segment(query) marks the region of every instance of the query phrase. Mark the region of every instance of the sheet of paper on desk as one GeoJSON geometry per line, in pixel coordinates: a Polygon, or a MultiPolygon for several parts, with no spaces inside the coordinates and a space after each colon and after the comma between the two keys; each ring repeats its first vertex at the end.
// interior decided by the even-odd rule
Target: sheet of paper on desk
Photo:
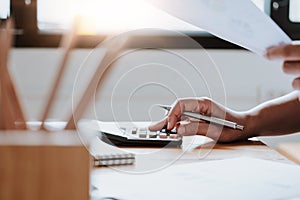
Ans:
{"type": "Polygon", "coordinates": [[[92,176],[92,184],[98,188],[101,195],[125,199],[206,199],[247,199],[251,200],[256,199],[294,199],[300,196],[300,167],[296,165],[292,165],[257,159],[243,157],[231,159],[215,161],[203,161],[196,163],[189,164],[175,165],[155,173],[147,174],[128,174],[115,171],[101,174],[97,176],[92,176]]]}
{"type": "Polygon", "coordinates": [[[291,43],[291,39],[276,25],[270,17],[265,14],[250,0],[174,0],[145,0],[158,8],[163,10],[172,15],[189,23],[207,31],[212,34],[226,40],[250,50],[262,56],[268,47],[285,43],[291,43]]]}

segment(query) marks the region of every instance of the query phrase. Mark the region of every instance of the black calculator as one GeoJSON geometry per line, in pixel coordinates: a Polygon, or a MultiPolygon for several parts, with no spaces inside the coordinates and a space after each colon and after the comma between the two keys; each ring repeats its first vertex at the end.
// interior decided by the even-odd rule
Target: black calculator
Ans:
{"type": "Polygon", "coordinates": [[[118,122],[120,123],[112,122],[99,122],[99,136],[101,140],[109,144],[120,146],[145,146],[168,147],[177,147],[181,146],[182,142],[182,138],[176,133],[175,129],[170,131],[163,129],[159,131],[149,131],[147,127],[146,122],[118,122]]]}

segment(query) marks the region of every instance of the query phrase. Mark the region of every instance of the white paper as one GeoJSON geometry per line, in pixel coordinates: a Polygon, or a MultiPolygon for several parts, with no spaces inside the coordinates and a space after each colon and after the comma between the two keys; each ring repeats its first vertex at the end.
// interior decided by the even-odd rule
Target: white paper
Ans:
{"type": "Polygon", "coordinates": [[[251,200],[256,199],[295,199],[300,196],[300,167],[297,165],[292,165],[257,159],[249,158],[235,158],[226,160],[212,161],[203,161],[196,163],[189,164],[175,165],[155,173],[147,174],[138,174],[136,175],[123,173],[115,171],[102,173],[96,172],[92,176],[92,185],[99,189],[99,194],[103,197],[113,197],[123,199],[142,199],[146,200],[161,199],[199,199],[203,200],[208,199],[247,199],[251,200]]]}
{"type": "Polygon", "coordinates": [[[292,134],[276,136],[261,136],[256,138],[258,139],[265,144],[271,148],[275,150],[278,150],[279,144],[283,143],[296,142],[300,143],[300,133],[296,133],[292,134]]]}
{"type": "Polygon", "coordinates": [[[172,15],[189,23],[207,31],[212,34],[226,40],[243,47],[262,56],[268,47],[292,42],[290,38],[283,32],[271,18],[264,13],[250,0],[145,0],[158,8],[163,10],[172,15]]]}

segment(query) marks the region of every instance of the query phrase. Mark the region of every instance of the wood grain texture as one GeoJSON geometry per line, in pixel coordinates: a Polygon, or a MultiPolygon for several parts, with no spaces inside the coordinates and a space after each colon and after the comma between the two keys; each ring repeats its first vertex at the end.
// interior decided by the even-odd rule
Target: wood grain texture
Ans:
{"type": "Polygon", "coordinates": [[[2,132],[0,135],[0,156],[1,160],[0,165],[0,199],[11,200],[15,200],[19,199],[26,200],[89,200],[89,195],[90,158],[88,152],[84,146],[80,142],[75,133],[57,133],[47,134],[44,132],[32,133],[2,132]]]}
{"type": "Polygon", "coordinates": [[[279,145],[278,150],[278,151],[289,159],[293,161],[298,164],[300,164],[300,143],[296,143],[296,142],[294,143],[283,143],[279,145]]]}

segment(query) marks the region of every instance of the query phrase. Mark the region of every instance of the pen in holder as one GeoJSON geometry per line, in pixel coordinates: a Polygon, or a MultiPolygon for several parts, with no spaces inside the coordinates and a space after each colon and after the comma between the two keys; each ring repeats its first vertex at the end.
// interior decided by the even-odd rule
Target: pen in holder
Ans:
{"type": "Polygon", "coordinates": [[[26,125],[25,118],[16,89],[14,85],[13,80],[9,72],[8,66],[8,62],[9,58],[10,48],[12,44],[14,27],[13,25],[13,21],[11,18],[4,21],[0,21],[0,54],[0,103],[1,112],[0,113],[0,130],[26,130],[26,125]]]}

